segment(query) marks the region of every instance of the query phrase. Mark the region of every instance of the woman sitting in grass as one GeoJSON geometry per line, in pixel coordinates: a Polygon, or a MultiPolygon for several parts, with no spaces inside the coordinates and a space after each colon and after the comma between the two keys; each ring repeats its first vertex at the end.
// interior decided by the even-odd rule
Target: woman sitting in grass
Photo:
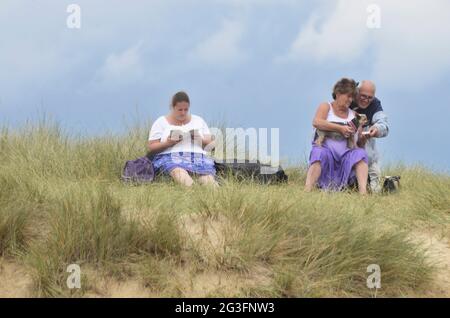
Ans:
{"type": "Polygon", "coordinates": [[[354,111],[349,108],[356,93],[357,84],[354,80],[343,78],[335,84],[333,91],[333,102],[326,102],[319,105],[313,123],[314,128],[324,131],[338,132],[340,134],[335,137],[328,136],[320,147],[313,142],[313,147],[310,154],[309,165],[305,187],[305,191],[310,192],[317,184],[321,189],[340,190],[357,181],[360,194],[366,194],[367,181],[368,177],[368,157],[366,151],[362,148],[356,148],[352,149],[348,148],[346,139],[357,132],[351,126],[347,125],[355,116],[354,111]]]}
{"type": "Polygon", "coordinates": [[[149,141],[148,145],[150,152],[153,157],[152,161],[156,173],[167,174],[171,176],[176,182],[186,186],[192,186],[193,182],[192,175],[198,175],[198,181],[202,184],[217,184],[214,177],[216,173],[213,159],[209,158],[206,154],[204,147],[213,143],[213,138],[207,125],[201,117],[189,114],[190,102],[188,95],[184,92],[178,92],[172,97],[171,110],[168,115],[159,117],[152,126],[149,136],[149,141]]]}

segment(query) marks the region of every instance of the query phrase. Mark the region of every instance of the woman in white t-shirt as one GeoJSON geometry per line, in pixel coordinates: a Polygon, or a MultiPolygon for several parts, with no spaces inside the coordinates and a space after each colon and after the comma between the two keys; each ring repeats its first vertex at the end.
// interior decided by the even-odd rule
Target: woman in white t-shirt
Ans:
{"type": "Polygon", "coordinates": [[[199,116],[189,114],[190,103],[189,96],[184,92],[178,92],[173,96],[171,104],[171,110],[168,115],[159,117],[153,124],[150,131],[148,145],[150,152],[153,157],[152,162],[155,169],[156,173],[169,174],[175,181],[190,187],[193,183],[192,175],[198,175],[198,181],[202,184],[217,184],[214,177],[216,173],[213,159],[206,155],[205,147],[212,148],[213,139],[206,122],[199,116]]]}

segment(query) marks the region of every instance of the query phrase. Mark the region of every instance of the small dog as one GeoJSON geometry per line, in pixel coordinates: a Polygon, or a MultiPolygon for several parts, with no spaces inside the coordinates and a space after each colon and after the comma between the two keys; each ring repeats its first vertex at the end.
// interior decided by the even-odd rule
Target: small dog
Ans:
{"type": "Polygon", "coordinates": [[[386,194],[390,193],[394,193],[398,191],[400,187],[400,181],[401,177],[399,176],[386,176],[383,185],[383,193],[387,193],[386,194]]]}
{"type": "MultiPolygon", "coordinates": [[[[348,138],[346,138],[341,134],[337,132],[326,131],[318,129],[316,129],[316,133],[315,144],[320,147],[321,147],[326,137],[334,139],[339,140],[347,139],[347,144],[348,148],[352,149],[356,147],[356,141],[353,134],[348,138]]],[[[363,114],[355,113],[355,118],[350,121],[347,125],[348,125],[354,128],[356,133],[360,132],[359,131],[362,127],[367,124],[368,120],[367,121],[367,116],[363,114]]],[[[332,122],[341,125],[346,125],[342,123],[332,122]]]]}

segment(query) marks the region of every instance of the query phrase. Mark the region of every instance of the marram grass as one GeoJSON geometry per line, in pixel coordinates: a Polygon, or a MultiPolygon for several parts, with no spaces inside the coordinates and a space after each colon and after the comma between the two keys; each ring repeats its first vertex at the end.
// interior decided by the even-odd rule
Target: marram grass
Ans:
{"type": "Polygon", "coordinates": [[[436,265],[415,237],[426,232],[439,237],[450,238],[450,178],[419,167],[391,166],[387,172],[403,176],[401,192],[392,196],[374,195],[363,198],[355,193],[303,193],[304,167],[288,168],[289,184],[268,186],[227,179],[218,190],[197,186],[187,189],[167,181],[144,186],[130,186],[122,184],[119,179],[124,162],[145,154],[147,127],[137,125],[122,136],[109,135],[90,138],[70,135],[51,122],[41,122],[14,130],[2,128],[0,135],[0,253],[2,257],[25,267],[31,274],[33,296],[74,297],[112,295],[117,285],[101,283],[112,280],[125,284],[135,282],[145,296],[256,297],[355,297],[420,295],[433,290],[436,265]],[[68,264],[79,264],[82,270],[82,289],[72,290],[66,286],[68,264]],[[367,268],[372,263],[381,267],[382,288],[375,291],[366,287],[367,268]]]}

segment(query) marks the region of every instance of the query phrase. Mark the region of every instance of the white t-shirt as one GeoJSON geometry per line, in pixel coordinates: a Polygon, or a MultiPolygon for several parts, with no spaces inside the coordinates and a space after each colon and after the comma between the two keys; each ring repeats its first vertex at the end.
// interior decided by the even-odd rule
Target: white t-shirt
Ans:
{"type": "MultiPolygon", "coordinates": [[[[165,142],[169,138],[170,131],[175,130],[189,131],[193,129],[198,130],[201,136],[210,135],[210,131],[205,121],[199,116],[195,115],[191,115],[191,119],[189,123],[179,126],[175,125],[171,125],[167,120],[165,116],[159,117],[153,124],[150,131],[149,136],[149,141],[158,140],[165,142]]],[[[160,154],[178,152],[189,152],[207,154],[204,150],[201,145],[192,142],[191,138],[182,138],[184,139],[174,146],[168,148],[160,154]]]]}

